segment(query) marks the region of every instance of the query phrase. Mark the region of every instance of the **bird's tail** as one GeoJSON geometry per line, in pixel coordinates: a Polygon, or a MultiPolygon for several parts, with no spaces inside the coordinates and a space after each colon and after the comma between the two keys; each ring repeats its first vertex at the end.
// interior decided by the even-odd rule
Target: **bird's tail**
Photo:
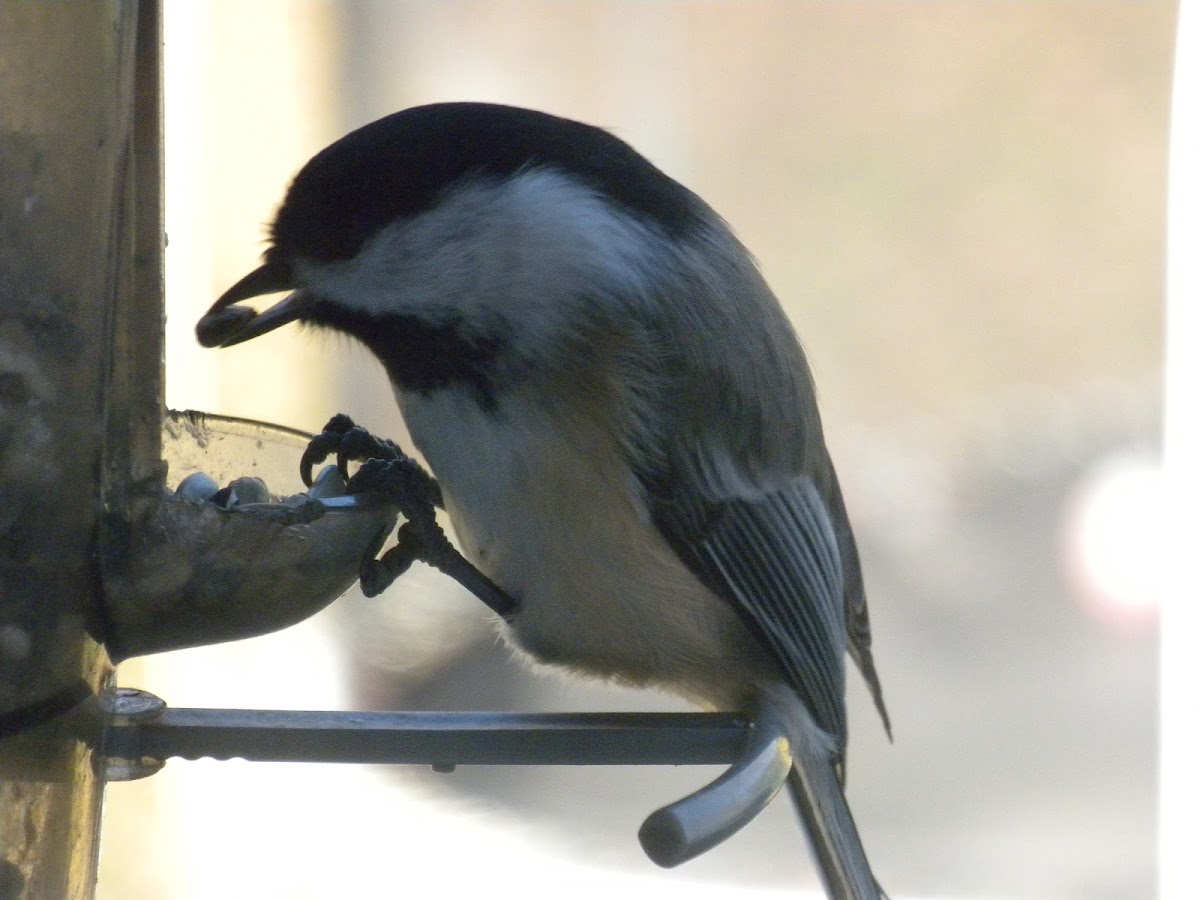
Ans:
{"type": "Polygon", "coordinates": [[[880,900],[886,896],[876,882],[843,791],[838,771],[835,765],[836,753],[832,739],[814,723],[797,698],[795,702],[786,704],[785,716],[793,767],[788,778],[788,787],[800,817],[830,900],[880,900]]]}

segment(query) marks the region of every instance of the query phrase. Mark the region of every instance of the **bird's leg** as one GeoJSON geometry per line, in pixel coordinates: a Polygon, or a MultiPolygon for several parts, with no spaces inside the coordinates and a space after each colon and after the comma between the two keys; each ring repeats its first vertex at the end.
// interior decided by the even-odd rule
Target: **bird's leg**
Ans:
{"type": "Polygon", "coordinates": [[[508,618],[517,610],[517,602],[465,559],[451,543],[437,521],[435,507],[443,505],[441,491],[435,479],[391,441],[377,438],[358,426],[347,416],[340,414],[333,417],[322,432],[313,439],[301,459],[302,477],[311,484],[311,468],[335,452],[344,476],[349,461],[362,461],[360,468],[347,481],[347,494],[378,493],[396,505],[406,520],[397,531],[397,544],[377,559],[371,554],[364,560],[360,570],[360,584],[367,597],[377,596],[417,560],[425,562],[453,578],[474,594],[500,616],[508,618]]]}
{"type": "Polygon", "coordinates": [[[376,596],[409,568],[413,561],[419,559],[455,579],[502,617],[510,617],[517,607],[516,602],[462,556],[449,540],[436,519],[435,506],[441,499],[440,490],[432,477],[410,458],[397,451],[398,459],[368,459],[348,482],[346,491],[351,494],[370,491],[382,494],[398,506],[406,521],[397,532],[397,544],[379,558],[365,560],[359,577],[366,596],[376,596]]]}

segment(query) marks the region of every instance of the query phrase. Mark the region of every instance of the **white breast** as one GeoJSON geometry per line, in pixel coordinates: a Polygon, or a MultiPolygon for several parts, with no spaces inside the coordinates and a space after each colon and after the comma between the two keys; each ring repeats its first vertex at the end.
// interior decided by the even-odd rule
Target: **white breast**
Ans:
{"type": "Polygon", "coordinates": [[[541,405],[517,393],[503,395],[495,409],[486,410],[464,392],[444,391],[398,398],[411,434],[442,486],[447,508],[467,557],[521,603],[509,636],[536,659],[635,684],[658,684],[703,702],[726,705],[738,702],[761,656],[733,610],[707,590],[670,549],[649,520],[615,438],[581,416],[550,418],[541,405]],[[726,684],[729,691],[712,689],[713,684],[726,684]]]}

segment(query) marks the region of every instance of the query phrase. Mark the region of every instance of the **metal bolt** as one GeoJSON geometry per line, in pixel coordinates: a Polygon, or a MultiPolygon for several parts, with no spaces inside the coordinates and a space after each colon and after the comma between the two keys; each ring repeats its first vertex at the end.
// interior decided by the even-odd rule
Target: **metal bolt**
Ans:
{"type": "MultiPolygon", "coordinates": [[[[155,718],[166,708],[166,703],[160,698],[148,692],[132,688],[117,688],[106,703],[111,725],[124,724],[155,718]]],[[[107,747],[103,765],[103,776],[106,781],[129,781],[151,776],[163,768],[164,760],[141,755],[135,748],[107,747]]]]}

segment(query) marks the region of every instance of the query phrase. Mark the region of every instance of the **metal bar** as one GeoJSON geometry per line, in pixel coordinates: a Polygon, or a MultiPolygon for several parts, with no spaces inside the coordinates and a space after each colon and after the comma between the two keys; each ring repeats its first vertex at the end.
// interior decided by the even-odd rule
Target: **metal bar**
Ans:
{"type": "Polygon", "coordinates": [[[788,743],[780,724],[766,715],[753,724],[741,716],[717,713],[601,713],[531,714],[484,712],[348,712],[205,709],[169,709],[159,697],[133,689],[118,689],[112,697],[103,750],[108,780],[129,780],[154,774],[169,757],[230,759],[241,758],[249,761],[427,765],[443,772],[460,765],[729,765],[726,772],[710,784],[649,816],[638,835],[647,856],[661,866],[675,866],[708,850],[750,822],[779,791],[792,764],[788,743]]]}
{"type": "Polygon", "coordinates": [[[646,819],[638,834],[643,850],[652,861],[663,867],[674,867],[692,859],[720,843],[744,827],[768,805],[784,784],[792,765],[790,747],[782,724],[763,710],[738,761],[718,779],[684,798],[654,812],[646,819]]]}
{"type": "Polygon", "coordinates": [[[263,710],[166,709],[148,718],[117,715],[106,737],[106,753],[113,758],[163,760],[173,757],[230,759],[239,758],[253,761],[431,765],[440,769],[460,765],[727,765],[739,760],[753,728],[746,720],[730,714],[670,713],[528,714],[463,712],[318,712],[263,710]]]}

